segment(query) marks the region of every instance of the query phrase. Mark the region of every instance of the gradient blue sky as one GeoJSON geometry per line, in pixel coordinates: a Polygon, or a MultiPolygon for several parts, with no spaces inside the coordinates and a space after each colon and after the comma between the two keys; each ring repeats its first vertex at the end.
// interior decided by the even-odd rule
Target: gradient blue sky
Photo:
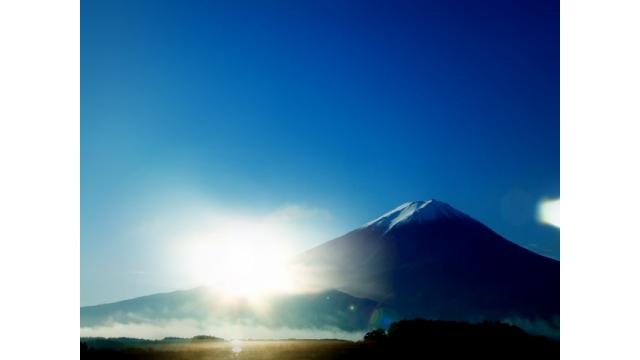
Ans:
{"type": "Polygon", "coordinates": [[[314,235],[300,239],[295,250],[302,250],[354,228],[404,202],[432,198],[442,200],[480,220],[509,239],[548,256],[559,258],[559,230],[536,222],[536,204],[545,197],[560,197],[559,69],[559,1],[189,1],[83,0],[81,4],[81,305],[87,305],[191,286],[170,264],[171,237],[161,238],[143,230],[153,224],[177,228],[188,226],[203,208],[262,217],[292,209],[314,235]]]}

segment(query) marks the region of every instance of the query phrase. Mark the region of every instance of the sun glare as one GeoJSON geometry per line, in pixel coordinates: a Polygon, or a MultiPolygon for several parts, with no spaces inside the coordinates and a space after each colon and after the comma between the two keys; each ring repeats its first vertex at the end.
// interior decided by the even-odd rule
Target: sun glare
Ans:
{"type": "Polygon", "coordinates": [[[538,208],[538,220],[542,223],[554,226],[560,228],[560,198],[556,199],[544,199],[539,203],[538,208]]]}
{"type": "Polygon", "coordinates": [[[275,293],[288,292],[292,291],[292,283],[287,267],[289,255],[288,245],[291,235],[283,228],[267,221],[249,220],[233,220],[217,226],[215,230],[201,235],[195,240],[190,259],[190,265],[193,278],[200,283],[208,284],[228,298],[245,298],[254,299],[275,293]]]}

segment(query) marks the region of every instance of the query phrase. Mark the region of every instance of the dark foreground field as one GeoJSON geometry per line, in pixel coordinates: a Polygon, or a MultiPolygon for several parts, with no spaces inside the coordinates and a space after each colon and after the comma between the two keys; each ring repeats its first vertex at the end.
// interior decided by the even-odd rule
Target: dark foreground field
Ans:
{"type": "Polygon", "coordinates": [[[81,358],[86,359],[174,360],[237,359],[258,360],[277,359],[281,360],[296,359],[460,359],[480,358],[497,359],[559,359],[559,342],[543,337],[527,335],[519,328],[503,324],[495,323],[472,325],[473,324],[438,321],[413,320],[394,323],[387,332],[379,330],[368,333],[363,341],[354,342],[337,340],[284,340],[262,341],[227,341],[212,339],[168,339],[160,341],[149,341],[130,339],[84,339],[81,343],[81,358]]]}
{"type": "Polygon", "coordinates": [[[234,342],[226,341],[206,342],[187,344],[176,344],[158,345],[151,347],[133,347],[122,349],[104,349],[98,350],[90,349],[81,352],[81,359],[141,359],[173,360],[238,359],[249,359],[254,360],[265,359],[333,359],[348,358],[357,351],[358,343],[335,340],[279,340],[277,341],[248,341],[234,342]]]}

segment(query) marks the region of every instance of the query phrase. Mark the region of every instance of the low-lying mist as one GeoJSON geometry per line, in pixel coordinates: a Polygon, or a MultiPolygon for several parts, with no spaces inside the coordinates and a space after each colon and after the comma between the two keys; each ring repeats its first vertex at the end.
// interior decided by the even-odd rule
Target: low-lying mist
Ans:
{"type": "Polygon", "coordinates": [[[366,331],[346,331],[333,327],[309,328],[270,327],[258,324],[248,324],[228,322],[201,322],[191,319],[183,319],[141,323],[114,323],[92,327],[80,327],[80,337],[126,337],[157,340],[167,337],[180,337],[189,338],[199,335],[209,335],[226,339],[334,339],[357,340],[361,339],[366,331]]]}

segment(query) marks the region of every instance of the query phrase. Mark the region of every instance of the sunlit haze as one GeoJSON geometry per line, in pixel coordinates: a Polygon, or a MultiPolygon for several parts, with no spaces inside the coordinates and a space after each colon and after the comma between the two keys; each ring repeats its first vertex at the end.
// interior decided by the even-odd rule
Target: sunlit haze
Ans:
{"type": "Polygon", "coordinates": [[[210,286],[230,298],[239,297],[254,298],[280,292],[289,292],[294,290],[291,277],[287,268],[287,263],[292,255],[291,244],[295,242],[294,233],[282,225],[268,219],[229,219],[224,222],[213,224],[212,228],[204,229],[180,242],[189,251],[183,258],[188,264],[190,274],[197,283],[210,286]]]}

